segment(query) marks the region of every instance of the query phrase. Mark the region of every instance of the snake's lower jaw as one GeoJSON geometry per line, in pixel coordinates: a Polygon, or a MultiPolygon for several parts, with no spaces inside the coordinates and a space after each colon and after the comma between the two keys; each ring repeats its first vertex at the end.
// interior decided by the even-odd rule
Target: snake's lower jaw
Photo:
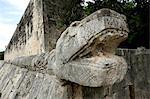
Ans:
{"type": "Polygon", "coordinates": [[[110,55],[112,56],[104,56],[98,57],[98,56],[90,58],[87,58],[70,62],[64,65],[60,66],[57,66],[60,68],[57,68],[55,74],[60,78],[64,78],[62,79],[68,80],[72,82],[77,83],[84,86],[97,87],[113,85],[115,83],[122,81],[127,71],[127,65],[124,59],[120,57],[115,55],[110,55]]]}
{"type": "Polygon", "coordinates": [[[95,80],[96,83],[94,84],[93,82],[93,86],[97,85],[98,86],[107,86],[115,84],[113,83],[118,83],[123,80],[124,77],[127,71],[127,65],[124,59],[121,57],[114,55],[107,55],[109,56],[105,55],[107,56],[96,57],[92,60],[96,60],[96,64],[99,64],[97,68],[97,66],[93,68],[95,68],[95,73],[97,74],[95,80]]]}

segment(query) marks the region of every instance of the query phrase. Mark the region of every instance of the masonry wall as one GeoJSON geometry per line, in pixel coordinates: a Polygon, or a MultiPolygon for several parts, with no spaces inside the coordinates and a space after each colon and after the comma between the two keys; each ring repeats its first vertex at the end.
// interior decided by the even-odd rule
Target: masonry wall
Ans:
{"type": "MultiPolygon", "coordinates": [[[[64,12],[64,9],[58,5],[63,5],[64,3],[64,1],[58,0],[30,0],[30,2],[25,12],[17,26],[16,30],[8,45],[4,56],[5,60],[11,60],[17,57],[24,56],[28,56],[38,54],[40,54],[44,52],[49,52],[56,47],[56,43],[61,34],[66,28],[67,27],[66,25],[62,25],[61,22],[62,19],[60,20],[62,12],[64,12]]],[[[71,3],[73,1],[66,1],[71,3]]]]}
{"type": "MultiPolygon", "coordinates": [[[[4,55],[5,59],[6,60],[13,59],[17,57],[24,56],[28,56],[38,54],[40,54],[44,52],[48,52],[55,48],[56,44],[57,41],[61,34],[66,28],[66,26],[59,26],[59,18],[60,16],[55,13],[57,11],[58,13],[58,10],[64,10],[58,7],[60,6],[56,5],[58,1],[48,0],[30,0],[30,2],[25,12],[17,26],[16,30],[14,33],[13,37],[12,37],[10,42],[8,45],[4,55]]],[[[62,4],[63,2],[60,1],[62,4]]]]}
{"type": "Polygon", "coordinates": [[[60,80],[56,77],[55,76],[43,73],[39,73],[38,71],[31,71],[26,68],[19,68],[23,66],[18,66],[8,63],[4,63],[0,60],[0,99],[150,99],[150,65],[149,67],[150,61],[150,50],[148,49],[144,50],[126,49],[119,49],[118,51],[117,49],[117,54],[124,57],[127,61],[128,65],[128,70],[126,75],[124,78],[124,80],[111,86],[99,87],[95,88],[83,86],[81,86],[77,84],[69,82],[65,82],[60,80]],[[61,95],[64,94],[64,96],[61,95]]]}
{"type": "Polygon", "coordinates": [[[59,0],[43,0],[43,10],[44,14],[43,12],[44,22],[44,30],[45,46],[46,46],[45,49],[47,52],[50,51],[55,48],[56,44],[57,41],[63,31],[65,30],[66,26],[60,26],[59,19],[60,17],[59,12],[63,11],[63,9],[59,7],[60,2],[61,3],[63,4],[63,1],[59,0]]]}
{"type": "Polygon", "coordinates": [[[43,16],[43,5],[41,0],[31,0],[26,10],[19,23],[18,24],[13,36],[6,49],[5,54],[4,56],[5,60],[13,59],[20,56],[27,56],[32,55],[39,54],[43,52],[45,52],[44,39],[44,33],[43,16]]]}

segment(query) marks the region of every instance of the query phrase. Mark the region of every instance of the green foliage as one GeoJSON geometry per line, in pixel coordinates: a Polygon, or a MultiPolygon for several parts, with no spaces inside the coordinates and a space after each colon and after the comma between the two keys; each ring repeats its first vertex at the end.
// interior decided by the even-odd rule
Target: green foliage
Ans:
{"type": "Polygon", "coordinates": [[[49,16],[48,16],[53,23],[58,27],[61,27],[65,25],[67,26],[71,24],[70,23],[74,21],[79,20],[83,17],[83,6],[82,8],[81,3],[83,3],[83,0],[45,0],[46,5],[50,5],[51,6],[47,6],[46,10],[50,11],[49,12],[49,16]]]}
{"type": "Polygon", "coordinates": [[[4,60],[4,52],[0,52],[0,60],[4,60]]]}
{"type": "Polygon", "coordinates": [[[97,10],[101,9],[102,8],[109,8],[118,12],[125,15],[127,18],[127,20],[129,27],[130,32],[129,35],[128,39],[119,46],[121,47],[132,48],[136,48],[142,46],[148,48],[149,48],[149,9],[150,1],[148,0],[94,0],[94,2],[87,2],[88,4],[89,5],[84,7],[80,5],[85,1],[83,0],[45,0],[46,4],[50,4],[50,6],[47,6],[46,10],[50,11],[48,12],[48,16],[50,21],[50,23],[54,24],[58,29],[62,29],[60,28],[65,27],[64,29],[68,26],[69,26],[71,22],[75,21],[80,20],[84,17],[92,13],[97,10]]]}
{"type": "Polygon", "coordinates": [[[61,26],[61,25],[65,25],[64,24],[68,26],[70,23],[76,20],[81,20],[79,19],[83,16],[82,15],[83,10],[81,5],[79,4],[83,2],[82,0],[58,0],[57,4],[59,4],[59,9],[58,7],[59,11],[58,13],[59,19],[57,22],[57,24],[61,26]]]}
{"type": "Polygon", "coordinates": [[[145,46],[143,47],[149,48],[149,11],[150,1],[148,0],[94,0],[94,4],[93,2],[86,2],[89,4],[84,9],[86,15],[88,15],[97,10],[103,8],[109,8],[125,15],[126,15],[128,24],[129,25],[129,29],[130,31],[128,39],[120,45],[120,47],[135,48],[141,46],[145,46]]]}

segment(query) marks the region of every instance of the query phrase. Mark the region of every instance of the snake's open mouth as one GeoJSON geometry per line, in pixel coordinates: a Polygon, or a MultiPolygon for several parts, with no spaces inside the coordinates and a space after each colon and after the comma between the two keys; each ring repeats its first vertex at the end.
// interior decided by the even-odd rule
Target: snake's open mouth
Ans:
{"type": "Polygon", "coordinates": [[[85,46],[84,47],[82,50],[77,53],[76,54],[76,55],[72,57],[72,61],[73,60],[80,58],[80,59],[83,58],[87,58],[95,56],[107,54],[112,53],[110,54],[115,54],[115,51],[117,47],[120,43],[121,42],[125,40],[128,36],[128,32],[126,31],[121,30],[117,29],[107,29],[103,30],[103,31],[92,38],[91,37],[91,41],[88,42],[91,44],[88,44],[85,46]],[[93,43],[90,43],[91,42],[93,43]]]}
{"type": "Polygon", "coordinates": [[[94,49],[92,50],[94,51],[100,50],[98,51],[102,50],[101,51],[114,54],[115,52],[115,50],[120,43],[125,40],[128,36],[128,32],[117,29],[107,29],[103,31],[102,31],[104,35],[99,36],[96,38],[95,39],[91,45],[94,49]]]}

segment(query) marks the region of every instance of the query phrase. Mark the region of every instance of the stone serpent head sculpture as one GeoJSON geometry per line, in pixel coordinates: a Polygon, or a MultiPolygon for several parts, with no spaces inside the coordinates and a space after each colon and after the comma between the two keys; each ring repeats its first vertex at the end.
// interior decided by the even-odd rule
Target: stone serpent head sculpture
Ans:
{"type": "Polygon", "coordinates": [[[122,80],[126,73],[127,69],[127,64],[123,58],[115,55],[115,51],[118,45],[127,38],[129,30],[128,30],[125,16],[114,11],[109,9],[104,8],[95,12],[89,16],[84,19],[80,21],[73,22],[62,34],[60,38],[58,40],[56,45],[55,56],[54,72],[59,78],[71,81],[79,84],[84,86],[97,87],[111,85],[122,80]]]}

